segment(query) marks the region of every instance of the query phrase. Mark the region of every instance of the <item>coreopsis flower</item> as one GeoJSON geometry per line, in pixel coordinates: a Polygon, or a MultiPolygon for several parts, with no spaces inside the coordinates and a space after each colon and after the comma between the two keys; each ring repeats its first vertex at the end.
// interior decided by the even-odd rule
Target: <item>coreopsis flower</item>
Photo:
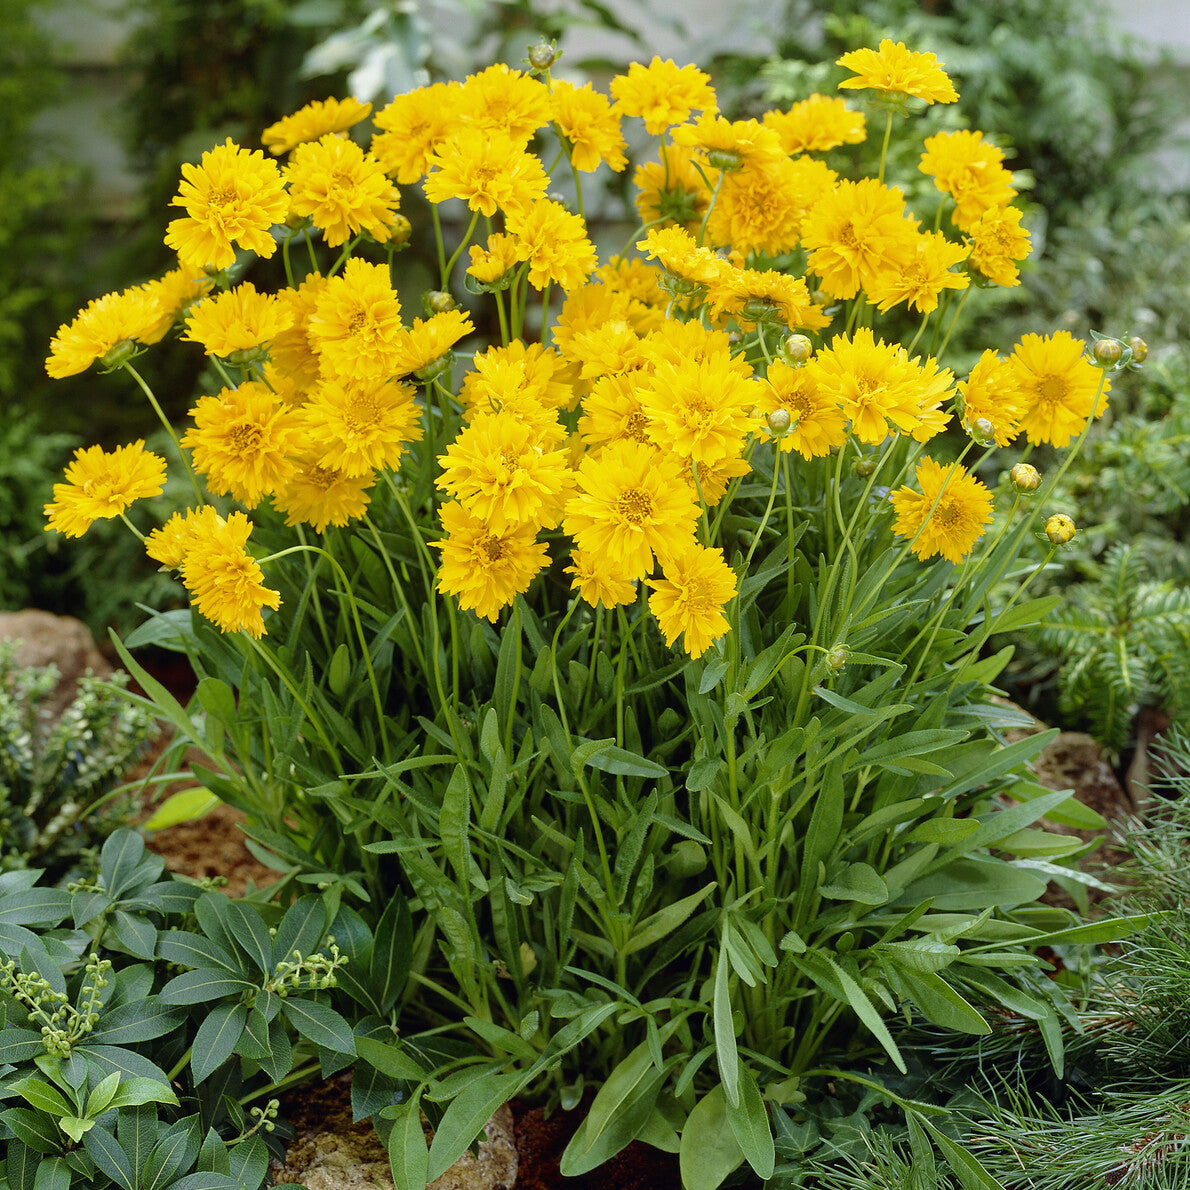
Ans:
{"type": "MultiPolygon", "coordinates": [[[[151,532],[145,541],[147,555],[168,570],[178,570],[185,556],[192,529],[197,521],[191,518],[197,516],[199,509],[188,509],[184,512],[174,512],[166,523],[151,532]]],[[[208,515],[216,515],[215,510],[211,508],[208,515]]]]}
{"type": "Polygon", "coordinates": [[[96,520],[113,518],[120,515],[136,500],[160,494],[164,487],[166,468],[165,460],[145,449],[143,439],[107,452],[97,445],[76,450],[64,473],[65,483],[53,485],[53,500],[43,506],[48,530],[54,530],[68,537],[81,537],[96,520]]]}
{"type": "Polygon", "coordinates": [[[731,339],[725,331],[707,328],[695,320],[685,322],[668,318],[661,326],[646,336],[644,348],[655,367],[665,363],[676,365],[687,362],[698,363],[714,360],[720,365],[734,369],[745,379],[752,375],[751,367],[743,356],[732,354],[731,339]]]}
{"type": "Polygon", "coordinates": [[[93,299],[70,323],[60,326],[50,345],[50,352],[45,365],[48,376],[57,379],[81,373],[95,363],[115,363],[121,345],[145,342],[157,332],[163,313],[158,295],[141,288],[134,288],[93,299]]]}
{"type": "Polygon", "coordinates": [[[544,83],[500,62],[464,79],[455,111],[455,119],[482,131],[502,134],[524,147],[537,130],[549,122],[551,110],[550,94],[544,83]]]}
{"type": "Polygon", "coordinates": [[[149,345],[159,342],[166,334],[185,314],[190,307],[209,292],[214,283],[212,278],[205,274],[190,270],[179,268],[168,272],[161,277],[139,287],[157,302],[161,315],[157,323],[145,330],[139,341],[149,345]]]}
{"type": "Polygon", "coordinates": [[[667,645],[672,645],[684,633],[684,646],[690,657],[699,657],[731,627],[723,610],[736,593],[737,583],[735,573],[724,559],[722,550],[694,543],[663,561],[663,578],[647,580],[653,592],[649,598],[649,607],[657,620],[667,645]]]}
{"type": "Polygon", "coordinates": [[[293,151],[285,172],[289,183],[290,209],[293,214],[310,218],[315,227],[320,228],[327,246],[337,247],[364,230],[380,243],[387,241],[399,201],[399,194],[388,178],[381,163],[351,140],[329,133],[317,141],[303,143],[293,151]]]}
{"type": "Polygon", "coordinates": [[[462,98],[462,86],[457,82],[431,84],[397,96],[374,117],[374,125],[379,130],[372,138],[370,151],[382,164],[389,175],[394,175],[398,183],[408,185],[415,183],[430,171],[432,157],[441,143],[457,125],[456,112],[462,98]]]}
{"type": "Polygon", "coordinates": [[[580,88],[563,80],[554,80],[550,94],[551,118],[556,129],[567,145],[571,163],[575,169],[587,172],[596,170],[602,161],[617,173],[626,168],[625,139],[621,130],[619,116],[612,108],[610,100],[587,83],[580,88]]]}
{"type": "Polygon", "coordinates": [[[1077,530],[1074,520],[1068,514],[1059,513],[1049,516],[1044,525],[1044,534],[1053,545],[1063,545],[1068,543],[1075,537],[1077,530]]]}
{"type": "Polygon", "coordinates": [[[639,165],[633,175],[633,184],[637,192],[634,204],[642,223],[671,222],[693,233],[697,231],[709,207],[712,193],[704,177],[694,166],[696,150],[662,144],[660,160],[639,165]]]}
{"type": "Polygon", "coordinates": [[[430,202],[439,203],[451,198],[463,199],[471,210],[491,218],[499,209],[510,212],[544,196],[549,180],[539,159],[503,133],[466,126],[458,129],[439,145],[431,159],[433,170],[424,180],[423,189],[430,202]]]}
{"type": "Polygon", "coordinates": [[[440,509],[440,518],[448,537],[428,544],[441,551],[442,563],[437,585],[441,592],[458,597],[460,608],[470,610],[494,623],[502,609],[513,602],[517,594],[526,591],[533,579],[548,563],[546,545],[536,540],[536,527],[530,523],[510,526],[496,533],[485,522],[469,513],[460,503],[451,501],[440,509]]]}
{"type": "Polygon", "coordinates": [[[301,425],[311,445],[317,444],[319,465],[341,471],[350,477],[369,475],[377,468],[397,470],[406,445],[422,438],[421,407],[416,400],[416,390],[408,384],[376,379],[352,382],[324,379],[300,410],[301,425]]]}
{"type": "Polygon", "coordinates": [[[578,423],[578,432],[584,444],[594,450],[611,443],[627,439],[650,446],[656,445],[649,431],[650,420],[641,403],[637,378],[626,374],[605,376],[596,381],[582,403],[583,414],[578,423]]]}
{"type": "Polygon", "coordinates": [[[258,292],[252,283],[244,282],[230,290],[207,298],[192,308],[182,339],[202,344],[206,354],[224,358],[266,347],[282,332],[293,324],[294,311],[282,303],[276,295],[258,292]]]}
{"type": "Polygon", "coordinates": [[[912,552],[922,561],[939,554],[953,563],[960,563],[983,535],[986,526],[992,522],[992,495],[989,489],[959,464],[943,465],[924,455],[915,469],[919,492],[905,485],[889,497],[896,512],[894,535],[910,539],[912,552]]]}
{"type": "Polygon", "coordinates": [[[262,133],[262,144],[275,155],[286,153],[302,143],[320,140],[325,135],[342,133],[367,117],[373,106],[350,97],[343,99],[330,97],[323,101],[312,101],[297,111],[268,126],[262,133]]]}
{"type": "Polygon", "coordinates": [[[542,432],[558,432],[557,411],[574,405],[575,391],[566,376],[563,362],[556,353],[540,344],[526,344],[519,340],[514,340],[506,346],[493,346],[473,357],[474,371],[467,373],[460,388],[459,401],[464,407],[464,416],[468,421],[485,413],[505,411],[542,432]]]}
{"type": "Polygon", "coordinates": [[[940,294],[946,289],[963,290],[971,283],[965,274],[952,272],[952,268],[963,261],[969,253],[968,245],[950,242],[941,232],[915,233],[912,237],[898,242],[888,268],[878,273],[865,288],[868,299],[877,304],[880,311],[885,312],[902,303],[924,315],[936,310],[940,294]]]}
{"type": "Polygon", "coordinates": [[[319,297],[327,286],[327,278],[316,272],[307,275],[297,287],[281,289],[276,296],[281,308],[289,315],[290,324],[272,339],[269,350],[270,359],[279,371],[294,388],[302,391],[309,390],[319,378],[319,357],[316,338],[311,332],[311,321],[314,315],[319,297]]]}
{"type": "Polygon", "coordinates": [[[598,283],[589,284],[568,292],[553,331],[553,341],[565,360],[576,360],[573,349],[577,337],[588,331],[597,330],[604,324],[619,321],[631,323],[632,299],[623,291],[598,283]]]}
{"type": "Polygon", "coordinates": [[[565,568],[564,573],[573,575],[572,590],[577,590],[585,601],[593,607],[600,606],[608,609],[633,603],[636,597],[635,583],[626,579],[604,558],[576,549],[570,554],[572,565],[565,568]]]}
{"type": "Polygon", "coordinates": [[[185,209],[187,216],[170,221],[164,242],[176,251],[183,268],[221,270],[235,262],[235,244],[265,258],[273,256],[277,244],[270,232],[272,225],[282,223],[288,215],[289,199],[279,167],[260,152],[241,149],[229,137],[223,145],[203,153],[200,165],[182,164],[183,179],[171,204],[185,209]]]}
{"type": "Polygon", "coordinates": [[[832,448],[846,443],[848,419],[837,398],[820,389],[812,373],[803,367],[794,367],[780,361],[773,361],[760,385],[759,409],[767,416],[783,409],[789,416],[788,426],[780,435],[775,435],[781,452],[788,453],[795,450],[805,459],[828,456],[832,448]]]}
{"type": "Polygon", "coordinates": [[[714,466],[695,462],[687,480],[696,498],[700,497],[708,507],[715,507],[726,493],[731,480],[751,472],[752,468],[744,457],[726,459],[714,466]]]}
{"type": "Polygon", "coordinates": [[[678,364],[660,364],[640,386],[640,402],[650,421],[651,433],[659,445],[685,458],[711,466],[742,455],[745,437],[750,427],[750,410],[755,406],[758,394],[755,382],[742,376],[729,362],[717,357],[706,361],[684,361],[678,364]]]}
{"type": "Polygon", "coordinates": [[[714,252],[697,244],[693,236],[680,227],[650,228],[644,240],[637,241],[636,246],[650,258],[658,261],[668,275],[689,287],[705,287],[716,282],[728,264],[714,252]]]}
{"type": "Polygon", "coordinates": [[[630,64],[627,75],[618,75],[611,80],[609,90],[615,101],[614,108],[621,115],[642,117],[648,134],[659,135],[672,125],[684,122],[693,111],[710,111],[716,109],[717,101],[710,83],[710,76],[691,64],[680,68],[671,59],[663,60],[655,55],[648,66],[638,63],[630,64]]]}
{"type": "Polygon", "coordinates": [[[1018,193],[1012,185],[1011,173],[1003,167],[1004,154],[1000,149],[984,141],[981,131],[959,130],[948,132],[941,132],[926,138],[919,168],[921,172],[933,178],[937,189],[951,196],[957,205],[951,218],[957,227],[966,230],[988,209],[1006,207],[1018,193]]]}
{"type": "Polygon", "coordinates": [[[610,375],[625,375],[645,369],[649,362],[643,340],[628,320],[612,320],[602,327],[575,334],[569,356],[580,363],[580,378],[586,380],[593,380],[610,375]]]}
{"type": "Polygon", "coordinates": [[[214,623],[225,633],[243,630],[257,639],[264,634],[263,608],[277,609],[280,604],[280,593],[265,586],[260,565],[245,548],[253,525],[243,512],[233,512],[225,519],[208,506],[187,516],[187,540],[179,568],[182,580],[200,614],[214,623]]]}
{"type": "Polygon", "coordinates": [[[886,38],[881,41],[878,50],[863,48],[846,53],[836,60],[836,64],[855,72],[855,76],[839,83],[840,89],[872,89],[898,97],[911,96],[924,100],[927,104],[956,102],[958,95],[934,53],[910,51],[904,44],[886,38]]]}
{"type": "Polygon", "coordinates": [[[905,215],[904,198],[899,188],[887,187],[876,179],[864,178],[858,182],[840,181],[834,190],[823,196],[805,217],[802,228],[802,243],[809,253],[807,269],[821,278],[822,287],[832,298],[852,299],[893,267],[897,255],[916,233],[916,223],[905,215]]]}
{"type": "Polygon", "coordinates": [[[599,264],[597,254],[586,233],[586,226],[582,217],[566,210],[562,204],[549,199],[542,198],[508,211],[506,223],[507,229],[517,242],[517,251],[529,264],[528,281],[535,289],[544,290],[550,283],[557,283],[566,293],[581,286],[599,264]]]}
{"type": "Polygon", "coordinates": [[[814,93],[805,100],[795,103],[786,111],[773,110],[763,114],[762,123],[777,133],[785,153],[790,156],[808,152],[823,152],[844,144],[860,144],[866,139],[866,122],[863,114],[848,108],[844,99],[814,93]]]}
{"type": "Polygon", "coordinates": [[[990,208],[969,227],[968,232],[971,239],[971,251],[968,260],[969,268],[993,283],[1006,287],[1019,285],[1019,271],[1016,264],[1030,256],[1031,245],[1029,232],[1021,226],[1022,213],[1017,207],[990,208]]]}
{"type": "Polygon", "coordinates": [[[314,310],[307,323],[310,340],[319,356],[322,374],[346,381],[384,378],[395,372],[399,355],[398,336],[402,328],[399,300],[392,286],[388,268],[355,257],[348,261],[342,273],[327,280],[316,295],[314,310]]]}
{"type": "Polygon", "coordinates": [[[338,468],[326,466],[319,461],[321,449],[308,448],[294,455],[292,473],[273,495],[273,506],[285,516],[288,527],[305,523],[321,534],[330,525],[341,527],[364,515],[370,500],[370,489],[376,480],[373,471],[353,476],[338,468]]]}
{"type": "Polygon", "coordinates": [[[998,446],[1005,446],[1015,438],[1019,432],[1023,401],[1015,368],[1010,360],[1002,359],[993,348],[983,352],[966,381],[959,381],[958,388],[962,398],[963,420],[969,427],[979,421],[992,426],[992,435],[998,446]]]}
{"type": "Polygon", "coordinates": [[[828,326],[830,318],[821,307],[812,303],[804,278],[771,270],[733,269],[724,271],[719,280],[708,289],[708,301],[715,315],[726,315],[735,319],[743,329],[753,329],[759,322],[778,323],[789,329],[815,330],[828,326]]]}
{"type": "Polygon", "coordinates": [[[1091,416],[1099,417],[1106,410],[1110,380],[1084,356],[1085,344],[1064,330],[1049,336],[1028,333],[1016,344],[1010,357],[1023,405],[1020,424],[1030,443],[1065,447],[1076,434],[1081,433],[1091,416]]]}
{"type": "Polygon", "coordinates": [[[519,239],[506,233],[495,232],[490,235],[486,245],[472,245],[468,248],[471,263],[466,272],[482,285],[493,285],[510,276],[512,272],[524,259],[522,253],[528,249],[519,239]]]}
{"type": "Polygon", "coordinates": [[[754,119],[730,121],[714,111],[702,113],[694,122],[678,126],[672,134],[672,143],[694,150],[696,162],[703,167],[729,172],[745,168],[755,170],[777,163],[787,156],[775,131],[754,119]]]}
{"type": "Polygon", "coordinates": [[[287,479],[294,467],[288,456],[301,439],[295,412],[262,382],[245,382],[237,388],[223,389],[218,395],[200,397],[192,411],[195,426],[187,431],[181,442],[192,450],[195,470],[206,476],[209,489],[217,495],[229,494],[245,506],[252,507],[287,479]]]}
{"type": "Polygon", "coordinates": [[[578,492],[566,503],[564,531],[574,538],[579,549],[606,559],[629,581],[643,577],[652,569],[654,553],[666,558],[679,552],[691,541],[700,512],[687,484],[680,460],[630,439],[605,445],[596,458],[588,456],[580,465],[577,478],[578,492]]]}
{"type": "Polygon", "coordinates": [[[457,342],[475,329],[467,313],[460,310],[448,310],[424,320],[416,318],[411,327],[400,331],[394,343],[396,355],[395,374],[410,375],[428,367],[449,353],[457,342]]]}
{"type": "Polygon", "coordinates": [[[713,245],[730,248],[744,256],[755,254],[778,255],[796,249],[807,212],[834,186],[837,175],[822,162],[809,158],[790,159],[783,157],[764,167],[746,169],[726,175],[707,221],[707,238],[713,245]]]}
{"type": "Polygon", "coordinates": [[[635,301],[659,310],[668,305],[669,297],[660,284],[661,274],[659,269],[639,259],[620,257],[599,266],[594,275],[595,279],[610,288],[625,292],[635,301]]]}

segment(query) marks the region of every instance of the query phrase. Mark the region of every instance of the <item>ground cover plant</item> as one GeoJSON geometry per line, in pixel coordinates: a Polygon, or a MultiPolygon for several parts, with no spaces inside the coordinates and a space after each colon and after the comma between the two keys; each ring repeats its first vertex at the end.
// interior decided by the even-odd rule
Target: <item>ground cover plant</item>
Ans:
{"type": "Polygon", "coordinates": [[[655,59],[614,78],[608,95],[553,77],[554,47],[535,45],[522,71],[503,66],[398,96],[378,113],[352,100],[313,103],[264,132],[265,153],[226,141],[184,169],[167,238],[180,267],[156,282],[99,298],[59,331],[46,362],[51,375],[124,370],[173,440],[170,460],[137,443],[79,450],[46,508],[50,530],[79,537],[98,519],[118,517],[189,590],[192,608],[153,616],[118,648],[155,708],[204,759],[194,771],[215,794],[247,812],[253,846],[293,880],[333,889],[365,931],[400,904],[408,981],[397,1037],[381,1003],[351,1043],[389,1095],[357,1106],[385,1136],[399,1186],[424,1186],[463,1153],[498,1104],[520,1093],[584,1115],[561,1165],[566,1175],[593,1170],[635,1138],[677,1154],[687,1190],[712,1190],[744,1165],[764,1180],[831,1131],[850,1084],[860,1116],[896,1107],[917,1139],[965,1184],[991,1185],[967,1148],[896,1089],[911,1072],[897,1019],[982,1037],[1002,1003],[1018,1007],[1055,1070],[1063,1065],[1069,994],[1037,951],[1126,937],[1146,919],[1121,915],[1090,925],[1041,900],[1051,879],[1077,888],[1082,841],[1038,824],[1103,825],[1064,791],[1042,790],[1026,769],[1051,732],[1006,745],[1003,730],[1030,720],[991,697],[1012,650],[994,638],[1036,623],[1056,604],[1030,586],[1077,529],[1052,496],[1138,347],[1124,339],[1037,333],[987,348],[962,380],[945,361],[972,286],[1015,286],[1029,243],[1001,152],[974,131],[916,135],[920,110],[959,99],[936,57],[888,40],[840,58],[863,108],[823,94],[758,120],[726,121],[704,72],[655,59]],[[622,122],[641,119],[658,152],[634,172],[640,230],[602,262],[583,222],[584,174],[626,168],[622,122]],[[202,349],[221,382],[178,432],[135,358],[175,327],[202,349]],[[430,206],[439,283],[410,320],[393,287],[413,229],[399,211],[401,187],[419,186],[430,206]],[[201,680],[185,708],[138,666],[128,649],[150,642],[186,651],[201,680]],[[191,507],[154,528],[142,514],[172,465],[194,493],[191,507]],[[846,177],[820,155],[872,138],[873,173],[846,177]],[[907,159],[935,196],[924,226],[892,174],[907,159]],[[288,283],[274,295],[244,279],[256,257],[280,258],[288,283]],[[1044,476],[1022,454],[1044,444],[1058,453],[1044,476]]]}

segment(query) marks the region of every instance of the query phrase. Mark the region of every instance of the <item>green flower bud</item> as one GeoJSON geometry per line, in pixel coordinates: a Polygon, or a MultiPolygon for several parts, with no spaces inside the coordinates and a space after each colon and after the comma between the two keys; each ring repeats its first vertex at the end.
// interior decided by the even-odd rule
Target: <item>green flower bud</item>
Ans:
{"type": "Polygon", "coordinates": [[[995,444],[995,427],[989,419],[980,417],[966,424],[965,428],[968,434],[977,445],[984,447],[989,447],[995,444]]]}
{"type": "Polygon", "coordinates": [[[1092,355],[1095,363],[1104,368],[1109,368],[1118,363],[1123,354],[1123,346],[1118,340],[1107,338],[1096,340],[1092,348],[1092,355]]]}
{"type": "Polygon", "coordinates": [[[827,656],[827,661],[831,669],[836,672],[841,671],[846,665],[849,659],[849,652],[845,646],[840,645],[830,650],[827,656]]]}
{"type": "Polygon", "coordinates": [[[527,54],[527,61],[534,72],[544,72],[550,69],[562,56],[553,42],[541,41],[529,47],[527,54]]]}
{"type": "Polygon", "coordinates": [[[792,334],[787,337],[779,348],[779,356],[785,362],[795,365],[805,363],[813,355],[813,345],[810,339],[802,334],[792,334]]]}
{"type": "Polygon", "coordinates": [[[876,468],[876,463],[874,459],[866,457],[861,457],[855,462],[854,469],[856,475],[862,478],[870,477],[874,472],[876,468]]]}
{"type": "Polygon", "coordinates": [[[716,149],[708,152],[707,161],[710,166],[723,172],[735,172],[743,167],[743,158],[737,151],[726,149],[716,149]]]}
{"type": "Polygon", "coordinates": [[[765,421],[773,435],[782,436],[789,430],[792,423],[792,419],[788,409],[779,408],[765,414],[765,421]]]}
{"type": "Polygon", "coordinates": [[[1077,531],[1075,523],[1072,518],[1065,514],[1060,513],[1051,515],[1046,521],[1044,528],[1045,533],[1050,542],[1056,545],[1069,543],[1075,536],[1077,531]]]}
{"type": "Polygon", "coordinates": [[[423,302],[426,310],[430,315],[448,312],[459,308],[457,302],[448,291],[430,291],[424,295],[423,302]]]}
{"type": "Polygon", "coordinates": [[[1128,339],[1128,345],[1132,353],[1132,362],[1138,364],[1143,363],[1147,357],[1148,351],[1148,346],[1144,339],[1138,336],[1133,336],[1128,339]]]}
{"type": "Polygon", "coordinates": [[[1010,471],[1010,480],[1014,488],[1019,492],[1024,493],[1033,492],[1040,486],[1041,476],[1036,467],[1027,463],[1017,463],[1010,471]]]}

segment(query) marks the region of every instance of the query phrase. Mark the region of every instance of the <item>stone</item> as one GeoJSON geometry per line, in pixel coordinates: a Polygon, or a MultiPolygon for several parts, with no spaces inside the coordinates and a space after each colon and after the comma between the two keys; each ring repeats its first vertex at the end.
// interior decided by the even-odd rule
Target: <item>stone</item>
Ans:
{"type": "Polygon", "coordinates": [[[59,675],[58,683],[46,706],[46,715],[56,720],[75,697],[80,679],[89,671],[102,678],[111,677],[112,668],[100,652],[89,629],[77,619],[34,609],[13,612],[0,612],[0,640],[19,641],[15,658],[22,667],[31,668],[55,664],[59,675]]]}

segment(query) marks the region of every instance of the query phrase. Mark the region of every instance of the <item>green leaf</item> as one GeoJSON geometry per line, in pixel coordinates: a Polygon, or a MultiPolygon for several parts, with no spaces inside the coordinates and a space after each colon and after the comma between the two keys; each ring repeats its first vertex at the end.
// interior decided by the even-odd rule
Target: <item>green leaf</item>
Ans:
{"type": "Polygon", "coordinates": [[[585,765],[615,775],[645,778],[659,778],[668,775],[668,770],[663,766],[617,746],[613,742],[596,750],[586,758],[585,765]]]}
{"type": "MultiPolygon", "coordinates": [[[[1029,947],[1078,944],[1098,945],[1119,941],[1145,928],[1159,918],[1159,914],[1139,914],[1127,916],[1120,916],[1070,927],[1048,933],[1032,936],[1028,939],[1029,947]]],[[[988,947],[972,948],[977,952],[988,947]]]]}
{"type": "Polygon", "coordinates": [[[55,1117],[61,1117],[75,1114],[76,1109],[68,1102],[58,1090],[39,1078],[24,1077],[9,1085],[10,1089],[20,1095],[31,1107],[55,1117]]]}
{"type": "Polygon", "coordinates": [[[927,937],[926,938],[875,944],[873,950],[900,968],[920,972],[937,972],[952,964],[962,953],[958,946],[927,937]]]}
{"type": "Polygon", "coordinates": [[[920,1122],[928,1130],[951,1169],[955,1174],[964,1190],[1005,1190],[1004,1186],[983,1167],[981,1163],[964,1148],[949,1137],[938,1128],[926,1117],[921,1117],[920,1122]]]}
{"type": "Polygon", "coordinates": [[[526,1073],[519,1071],[504,1073],[491,1073],[468,1086],[453,1099],[447,1108],[439,1125],[430,1148],[427,1177],[430,1182],[441,1176],[463,1153],[481,1132],[496,1110],[515,1095],[526,1082],[526,1073]]]}
{"type": "Polygon", "coordinates": [[[311,999],[290,997],[282,1002],[282,1012],[301,1036],[332,1052],[356,1055],[355,1039],[350,1026],[341,1015],[328,1006],[311,999]]]}
{"type": "Polygon", "coordinates": [[[8,1142],[5,1158],[5,1171],[7,1175],[9,1190],[35,1190],[36,1171],[42,1161],[42,1154],[17,1139],[8,1142]]]}
{"type": "Polygon", "coordinates": [[[136,1179],[128,1158],[114,1136],[104,1128],[97,1125],[89,1130],[83,1137],[83,1145],[97,1167],[123,1190],[136,1190],[136,1179]]]}
{"type": "Polygon", "coordinates": [[[425,1079],[429,1072],[397,1043],[385,1043],[368,1036],[357,1036],[355,1042],[357,1055],[377,1070],[396,1079],[417,1083],[425,1079]]]}
{"type": "Polygon", "coordinates": [[[420,1091],[407,1101],[390,1110],[393,1126],[388,1136],[387,1145],[394,1182],[396,1190],[424,1190],[428,1183],[429,1152],[420,1118],[420,1091]]]}
{"type": "Polygon", "coordinates": [[[668,905],[645,919],[635,928],[628,944],[625,948],[625,954],[632,954],[666,938],[685,922],[711,891],[719,887],[718,881],[712,881],[703,886],[699,891],[668,905]]]}
{"type": "Polygon", "coordinates": [[[0,1121],[7,1125],[20,1141],[29,1148],[41,1154],[50,1154],[59,1150],[61,1145],[60,1137],[52,1119],[42,1112],[20,1107],[13,1107],[0,1112],[0,1121]]]}
{"type": "Polygon", "coordinates": [[[230,1177],[241,1186],[252,1190],[261,1185],[268,1171],[268,1150],[263,1138],[258,1134],[246,1138],[229,1149],[230,1177]]]}
{"type": "Polygon", "coordinates": [[[160,803],[149,818],[141,825],[150,832],[164,830],[202,817],[220,804],[220,800],[207,789],[202,786],[193,786],[170,795],[160,803]]]}
{"type": "Polygon", "coordinates": [[[64,1158],[54,1157],[39,1163],[35,1177],[33,1190],[69,1190],[72,1177],[72,1171],[64,1158]]]}
{"type": "Polygon", "coordinates": [[[255,906],[243,901],[232,900],[227,907],[225,923],[242,950],[246,953],[262,974],[269,975],[273,970],[273,941],[263,917],[255,906]]]}
{"type": "Polygon", "coordinates": [[[615,1067],[597,1094],[589,1111],[562,1154],[560,1171],[564,1177],[576,1177],[593,1170],[618,1153],[636,1137],[651,1115],[666,1071],[654,1066],[648,1043],[642,1043],[615,1067]]]}
{"type": "Polygon", "coordinates": [[[107,892],[113,899],[117,899],[136,882],[137,870],[145,851],[143,836],[133,830],[120,829],[113,832],[105,842],[101,852],[101,872],[107,892]]]}
{"type": "Polygon", "coordinates": [[[289,958],[295,950],[304,956],[315,953],[322,942],[326,932],[327,918],[327,905],[323,897],[317,894],[306,894],[295,901],[287,910],[272,939],[270,970],[278,963],[289,958]]]}
{"type": "Polygon", "coordinates": [[[735,1036],[732,1009],[729,990],[729,964],[727,954],[728,940],[731,934],[731,926],[725,923],[721,948],[717,958],[714,985],[712,1015],[717,1063],[723,1083],[723,1089],[730,1106],[734,1108],[739,1106],[739,1059],[735,1036]]]}
{"type": "Polygon", "coordinates": [[[64,890],[38,887],[31,889],[0,894],[0,924],[16,926],[55,927],[67,917],[71,909],[71,895],[64,890]]]}
{"type": "Polygon", "coordinates": [[[745,1157],[729,1121],[726,1098],[722,1086],[716,1086],[696,1104],[683,1127],[679,1155],[679,1164],[683,1190],[716,1190],[729,1175],[744,1161],[745,1157]]]}
{"type": "Polygon", "coordinates": [[[129,1105],[119,1112],[117,1118],[117,1140],[127,1156],[132,1169],[137,1172],[139,1179],[157,1139],[158,1131],[158,1110],[156,1104],[147,1101],[139,1105],[129,1105]]]}
{"type": "Polygon", "coordinates": [[[223,970],[212,970],[208,968],[185,972],[169,981],[158,995],[162,1003],[182,1005],[199,1004],[252,989],[255,985],[245,978],[234,976],[223,970]]]}
{"type": "Polygon", "coordinates": [[[821,895],[830,899],[848,901],[869,905],[880,905],[886,903],[889,897],[888,889],[884,881],[872,867],[865,863],[850,863],[832,882],[820,886],[818,890],[821,895]]]}
{"type": "MultiPolygon", "coordinates": [[[[92,1090],[87,1100],[84,1115],[93,1118],[102,1114],[110,1105],[120,1084],[120,1076],[118,1072],[112,1072],[101,1080],[92,1090]]],[[[73,1114],[72,1108],[69,1114],[73,1114]]]]}
{"type": "Polygon", "coordinates": [[[903,967],[898,969],[899,978],[915,1004],[926,1018],[937,1025],[960,1032],[977,1036],[989,1034],[992,1028],[977,1011],[956,991],[937,974],[926,971],[914,971],[903,967]]]}
{"type": "Polygon", "coordinates": [[[966,856],[953,860],[941,869],[915,881],[894,897],[897,905],[916,905],[932,899],[934,908],[941,911],[980,911],[990,906],[1010,908],[1038,900],[1045,891],[1046,882],[1028,870],[999,859],[977,856],[966,856]]]}
{"type": "Polygon", "coordinates": [[[200,1147],[198,1116],[192,1115],[174,1123],[159,1137],[141,1173],[141,1190],[162,1190],[183,1169],[188,1167],[194,1162],[200,1147]]]}
{"type": "Polygon", "coordinates": [[[161,935],[158,947],[159,957],[168,962],[193,968],[209,968],[213,966],[237,975],[245,975],[243,963],[237,952],[233,953],[206,936],[187,931],[170,929],[161,935]]]}
{"type": "Polygon", "coordinates": [[[736,1140],[750,1166],[762,1180],[768,1180],[773,1175],[775,1160],[775,1145],[762,1095],[755,1078],[746,1065],[739,1070],[740,1103],[734,1107],[728,1099],[727,1106],[727,1117],[736,1140]]]}
{"type": "Polygon", "coordinates": [[[40,1034],[11,1025],[0,1030],[0,1065],[8,1064],[17,1065],[30,1060],[39,1054],[44,1053],[44,1045],[40,1034]]]}
{"type": "Polygon", "coordinates": [[[130,913],[122,909],[117,909],[108,925],[110,936],[128,953],[138,958],[152,960],[155,956],[158,932],[155,926],[143,915],[130,913]]]}
{"type": "Polygon", "coordinates": [[[197,1171],[179,1179],[170,1185],[169,1190],[243,1190],[244,1183],[240,1179],[227,1174],[211,1171],[197,1171]]]}
{"type": "Polygon", "coordinates": [[[191,1071],[196,1084],[204,1081],[232,1055],[244,1029],[248,1012],[247,1006],[242,1003],[230,1004],[220,1002],[202,1020],[195,1034],[191,1054],[191,1071]]]}

